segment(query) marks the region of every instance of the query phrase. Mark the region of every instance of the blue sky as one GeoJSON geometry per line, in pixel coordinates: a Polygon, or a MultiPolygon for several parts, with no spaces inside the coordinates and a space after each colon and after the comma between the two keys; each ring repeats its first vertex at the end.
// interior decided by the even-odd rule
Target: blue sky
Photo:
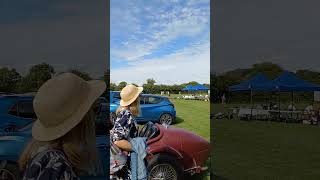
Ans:
{"type": "Polygon", "coordinates": [[[110,51],[111,71],[111,82],[117,83],[124,81],[141,85],[148,78],[152,78],[156,80],[157,84],[177,84],[192,81],[197,81],[201,83],[208,83],[210,71],[210,9],[209,0],[111,0],[111,24],[110,29],[111,47],[110,51]]]}

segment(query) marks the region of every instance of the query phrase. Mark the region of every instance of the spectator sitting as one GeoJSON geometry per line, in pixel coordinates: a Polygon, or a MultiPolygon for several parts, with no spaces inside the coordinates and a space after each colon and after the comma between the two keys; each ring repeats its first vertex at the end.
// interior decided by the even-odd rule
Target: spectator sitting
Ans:
{"type": "Polygon", "coordinates": [[[288,110],[291,111],[295,111],[296,109],[296,107],[292,104],[291,103],[288,107],[288,110]]]}
{"type": "Polygon", "coordinates": [[[304,111],[304,113],[308,114],[312,112],[310,111],[313,111],[313,107],[314,106],[310,105],[306,107],[304,111]]]}
{"type": "Polygon", "coordinates": [[[314,111],[312,111],[311,114],[311,120],[310,121],[311,125],[315,125],[318,124],[318,113],[317,113],[314,111]]]}

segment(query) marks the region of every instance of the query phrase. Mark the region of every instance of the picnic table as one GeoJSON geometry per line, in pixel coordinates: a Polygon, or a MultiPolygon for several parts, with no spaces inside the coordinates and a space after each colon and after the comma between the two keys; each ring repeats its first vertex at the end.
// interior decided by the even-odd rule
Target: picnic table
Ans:
{"type": "Polygon", "coordinates": [[[248,119],[250,118],[268,120],[273,119],[281,121],[284,120],[285,122],[290,121],[300,121],[303,113],[303,111],[299,111],[295,110],[296,111],[286,110],[274,110],[258,109],[244,108],[240,108],[238,113],[238,117],[240,118],[244,118],[248,119]]]}
{"type": "Polygon", "coordinates": [[[268,119],[268,118],[270,114],[268,110],[260,109],[243,108],[240,108],[238,113],[238,117],[240,118],[244,118],[248,119],[254,117],[256,119],[260,119],[260,118],[264,119],[268,119]]]}
{"type": "Polygon", "coordinates": [[[279,119],[280,121],[284,120],[285,122],[292,121],[298,122],[301,121],[302,117],[301,119],[303,111],[295,110],[270,110],[271,118],[275,119],[279,119]]]}

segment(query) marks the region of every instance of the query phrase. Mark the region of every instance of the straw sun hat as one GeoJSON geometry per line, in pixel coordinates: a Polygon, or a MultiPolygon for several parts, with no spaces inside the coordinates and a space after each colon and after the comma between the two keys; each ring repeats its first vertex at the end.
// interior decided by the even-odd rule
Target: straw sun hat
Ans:
{"type": "Polygon", "coordinates": [[[60,138],[81,122],[81,121],[96,100],[106,89],[106,84],[102,81],[96,80],[86,81],[71,73],[63,73],[45,82],[39,89],[33,101],[34,110],[38,118],[32,128],[32,134],[33,138],[39,141],[49,141],[60,138]]]}
{"type": "Polygon", "coordinates": [[[134,102],[142,91],[143,91],[143,87],[138,87],[134,85],[130,84],[128,85],[121,90],[120,94],[121,98],[120,103],[121,106],[127,106],[134,102]]]}

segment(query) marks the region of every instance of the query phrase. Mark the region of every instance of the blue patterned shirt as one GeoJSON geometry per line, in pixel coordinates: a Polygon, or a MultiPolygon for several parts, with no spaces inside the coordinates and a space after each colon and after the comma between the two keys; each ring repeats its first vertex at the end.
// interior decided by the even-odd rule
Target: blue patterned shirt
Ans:
{"type": "Polygon", "coordinates": [[[132,113],[127,109],[123,109],[117,116],[116,120],[115,121],[114,126],[111,131],[111,134],[110,132],[112,142],[125,139],[126,140],[127,140],[131,137],[132,138],[134,137],[137,130],[136,120],[135,119],[132,113]]]}

